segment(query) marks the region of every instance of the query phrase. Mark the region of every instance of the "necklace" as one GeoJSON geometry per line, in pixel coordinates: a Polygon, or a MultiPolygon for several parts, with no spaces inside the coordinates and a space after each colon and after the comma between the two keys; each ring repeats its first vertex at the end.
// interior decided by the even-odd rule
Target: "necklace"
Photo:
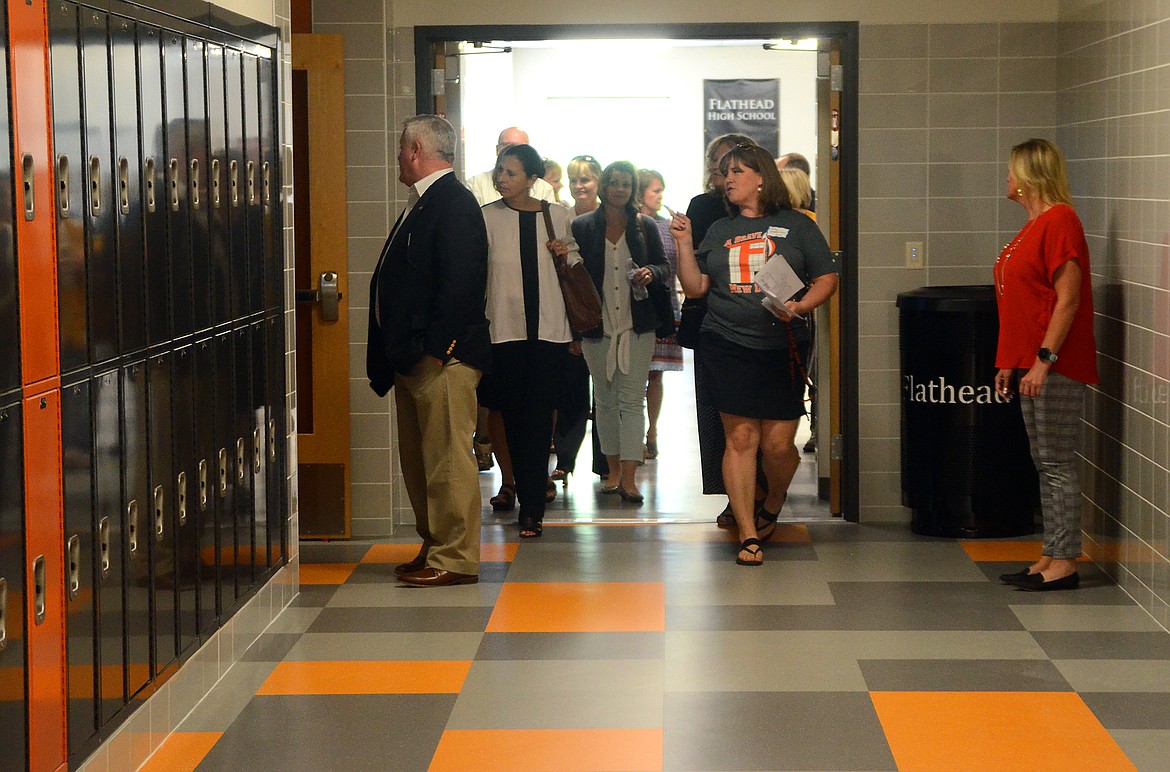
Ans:
{"type": "Polygon", "coordinates": [[[998,274],[998,286],[1000,297],[1004,295],[1005,280],[1007,264],[1016,249],[1022,242],[1025,236],[1032,226],[1035,220],[1031,220],[1023,230],[1005,247],[1004,251],[997,260],[995,267],[998,274]]]}

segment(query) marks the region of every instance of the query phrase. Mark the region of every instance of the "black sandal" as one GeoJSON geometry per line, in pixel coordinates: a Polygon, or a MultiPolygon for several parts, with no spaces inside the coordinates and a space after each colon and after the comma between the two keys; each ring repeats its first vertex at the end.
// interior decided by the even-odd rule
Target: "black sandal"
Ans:
{"type": "Polygon", "coordinates": [[[497,495],[490,498],[489,501],[494,511],[500,512],[514,510],[516,502],[516,493],[514,485],[510,484],[502,484],[497,495]]]}
{"type": "Polygon", "coordinates": [[[764,542],[769,541],[777,527],[777,520],[786,502],[787,494],[785,494],[781,504],[780,510],[774,513],[767,510],[763,501],[758,502],[755,512],[755,526],[759,539],[764,542]]]}
{"type": "Polygon", "coordinates": [[[550,476],[548,480],[545,495],[545,503],[552,503],[556,498],[557,494],[556,485],[550,476]]]}
{"type": "Polygon", "coordinates": [[[538,538],[542,536],[542,523],[538,523],[530,520],[526,521],[522,521],[519,526],[519,537],[524,539],[538,538]]]}
{"type": "Polygon", "coordinates": [[[731,528],[736,526],[735,518],[731,506],[730,501],[725,508],[716,518],[716,525],[721,528],[731,528]]]}
{"type": "Polygon", "coordinates": [[[761,544],[759,540],[755,538],[748,538],[739,544],[739,552],[746,552],[753,557],[759,556],[760,560],[744,560],[737,555],[736,560],[737,564],[743,566],[750,566],[754,567],[763,565],[762,550],[761,544]]]}

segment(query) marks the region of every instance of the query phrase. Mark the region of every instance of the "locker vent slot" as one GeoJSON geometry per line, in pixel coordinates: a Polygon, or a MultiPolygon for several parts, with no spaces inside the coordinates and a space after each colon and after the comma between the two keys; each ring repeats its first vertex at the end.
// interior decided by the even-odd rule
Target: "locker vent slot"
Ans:
{"type": "Polygon", "coordinates": [[[71,536],[67,543],[68,575],[69,599],[74,602],[78,597],[80,586],[81,558],[81,549],[80,536],[75,534],[71,536]]]}
{"type": "Polygon", "coordinates": [[[62,218],[69,218],[70,206],[70,167],[68,155],[60,154],[57,160],[57,178],[58,200],[59,211],[62,218]]]}
{"type": "Polygon", "coordinates": [[[101,211],[101,160],[96,156],[91,156],[89,160],[89,180],[91,213],[95,216],[99,215],[101,211]]]}
{"type": "Polygon", "coordinates": [[[144,184],[147,210],[150,212],[156,212],[156,197],[155,193],[156,185],[156,169],[155,158],[146,158],[144,164],[144,184]]]}

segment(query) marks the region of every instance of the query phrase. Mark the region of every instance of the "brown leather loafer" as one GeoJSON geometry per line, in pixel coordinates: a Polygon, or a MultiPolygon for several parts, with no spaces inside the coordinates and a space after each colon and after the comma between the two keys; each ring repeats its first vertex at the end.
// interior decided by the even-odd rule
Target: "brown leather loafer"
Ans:
{"type": "Polygon", "coordinates": [[[399,581],[415,586],[426,587],[434,587],[478,583],[478,575],[470,575],[436,569],[432,567],[427,567],[418,571],[399,575],[399,581]]]}

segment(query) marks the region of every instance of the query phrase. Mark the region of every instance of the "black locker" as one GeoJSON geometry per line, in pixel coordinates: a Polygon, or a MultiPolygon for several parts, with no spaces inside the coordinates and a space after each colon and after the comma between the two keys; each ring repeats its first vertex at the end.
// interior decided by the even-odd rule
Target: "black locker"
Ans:
{"type": "Polygon", "coordinates": [[[171,300],[167,234],[167,200],[165,183],[167,158],[163,134],[164,130],[163,101],[155,95],[163,95],[161,30],[139,22],[138,39],[139,87],[144,97],[140,104],[140,124],[142,188],[141,211],[144,224],[144,253],[146,269],[146,326],[147,344],[153,346],[172,338],[170,304],[171,300]]]}
{"type": "MultiPolygon", "coordinates": [[[[186,115],[187,157],[186,167],[192,272],[193,329],[197,332],[204,331],[212,326],[211,300],[212,290],[209,238],[208,152],[207,148],[208,134],[206,96],[205,42],[185,37],[185,67],[186,85],[184,90],[186,115]]],[[[173,149],[170,156],[176,157],[173,149]]]]}
{"type": "Polygon", "coordinates": [[[283,236],[280,230],[280,194],[279,149],[276,119],[276,65],[272,59],[261,61],[259,70],[261,167],[259,176],[260,200],[263,213],[264,254],[263,263],[264,279],[265,309],[276,312],[284,306],[284,270],[282,242],[283,236]]]}
{"type": "Polygon", "coordinates": [[[91,750],[98,726],[98,684],[95,663],[97,659],[95,629],[96,624],[95,589],[97,542],[95,538],[93,478],[94,456],[90,384],[87,379],[62,387],[62,454],[66,576],[66,642],[68,713],[68,749],[71,760],[82,760],[91,750]]]}
{"type": "Polygon", "coordinates": [[[137,60],[137,43],[136,23],[129,18],[113,15],[109,17],[110,45],[113,77],[111,81],[114,119],[114,158],[115,198],[112,202],[116,211],[118,255],[119,311],[121,352],[125,354],[142,351],[146,345],[146,298],[141,185],[141,149],[139,139],[137,60]]]}
{"type": "Polygon", "coordinates": [[[250,275],[247,246],[247,205],[244,187],[246,171],[244,115],[245,105],[241,52],[227,47],[224,52],[226,138],[225,188],[223,202],[229,225],[227,244],[231,277],[231,319],[238,320],[248,315],[249,286],[250,275]]]}
{"type": "Polygon", "coordinates": [[[225,58],[223,46],[212,43],[206,43],[207,84],[206,89],[207,106],[208,168],[208,213],[210,220],[209,244],[210,248],[212,324],[221,325],[232,320],[232,284],[230,248],[230,205],[227,188],[227,156],[225,86],[225,58]]]}
{"type": "Polygon", "coordinates": [[[272,564],[272,557],[269,546],[267,515],[268,482],[267,469],[269,465],[267,454],[267,422],[269,414],[268,405],[266,328],[264,320],[250,325],[252,382],[251,387],[251,450],[252,509],[254,548],[252,565],[255,578],[261,581],[272,564]]]}
{"type": "Polygon", "coordinates": [[[215,630],[218,616],[217,592],[219,571],[217,513],[218,509],[219,465],[214,418],[214,408],[216,397],[216,363],[214,343],[211,339],[195,342],[193,351],[195,395],[194,428],[196,470],[198,551],[200,567],[198,585],[198,628],[200,635],[205,637],[215,630]]]}
{"type": "Polygon", "coordinates": [[[93,414],[94,450],[93,462],[97,550],[96,591],[98,654],[98,690],[100,705],[100,723],[105,726],[125,704],[124,604],[123,595],[123,501],[121,479],[122,450],[120,389],[118,371],[112,371],[96,376],[91,382],[93,414]]]}
{"type": "Polygon", "coordinates": [[[6,644],[0,648],[0,682],[7,687],[0,690],[0,737],[4,738],[5,757],[0,763],[13,769],[24,769],[28,759],[25,692],[26,688],[26,660],[24,624],[23,442],[20,405],[15,394],[13,404],[0,407],[0,635],[6,644]]]}
{"type": "Polygon", "coordinates": [[[216,496],[218,548],[220,568],[219,583],[219,612],[225,617],[224,611],[232,607],[237,596],[239,552],[238,534],[235,525],[236,510],[235,506],[237,486],[236,477],[236,409],[235,394],[237,386],[235,376],[234,339],[231,331],[216,336],[214,340],[216,362],[214,419],[215,429],[215,446],[218,460],[216,496]]]}
{"type": "Polygon", "coordinates": [[[193,346],[186,346],[173,351],[172,426],[176,518],[177,526],[175,563],[178,610],[179,651],[185,654],[198,642],[199,530],[199,481],[194,432],[195,420],[195,360],[193,346]]]}
{"type": "Polygon", "coordinates": [[[251,315],[263,311],[264,305],[265,242],[263,233],[264,223],[263,207],[261,201],[261,183],[260,103],[259,74],[260,60],[254,55],[244,54],[242,58],[244,84],[243,88],[245,155],[243,174],[242,204],[246,213],[248,246],[247,250],[248,280],[247,313],[251,315]]]}
{"type": "Polygon", "coordinates": [[[235,385],[234,389],[235,419],[234,481],[235,485],[235,539],[237,547],[236,580],[236,597],[240,598],[247,593],[255,582],[254,562],[255,558],[255,534],[253,512],[254,457],[252,453],[254,421],[251,391],[252,372],[251,333],[250,325],[236,329],[234,336],[235,362],[235,385]]]}
{"type": "Polygon", "coordinates": [[[85,180],[85,167],[82,145],[83,134],[78,8],[71,3],[55,2],[48,7],[52,87],[56,189],[55,205],[57,233],[60,363],[62,372],[68,373],[85,365],[89,362],[88,340],[87,279],[85,249],[85,222],[83,213],[85,180]]]}
{"type": "Polygon", "coordinates": [[[193,309],[192,245],[190,232],[189,205],[185,68],[184,63],[184,39],[177,33],[167,30],[163,35],[163,99],[165,115],[165,160],[161,173],[165,183],[165,191],[161,192],[167,219],[172,291],[170,296],[173,330],[176,337],[186,336],[194,330],[193,309]]]}
{"type": "Polygon", "coordinates": [[[175,468],[172,441],[176,429],[172,424],[172,354],[168,352],[153,357],[148,361],[149,449],[149,495],[151,516],[149,526],[152,549],[151,574],[153,621],[153,676],[162,673],[177,657],[177,581],[175,468]]]}
{"type": "Polygon", "coordinates": [[[150,634],[151,612],[150,606],[151,498],[148,491],[148,456],[146,362],[134,362],[122,368],[123,470],[123,500],[122,513],[125,519],[123,534],[126,654],[127,660],[127,695],[134,698],[150,679],[150,634]]]}
{"type": "Polygon", "coordinates": [[[109,50],[106,14],[84,7],[80,13],[84,123],[83,166],[79,171],[86,189],[83,205],[86,213],[86,255],[88,292],[90,363],[108,362],[119,352],[116,231],[112,153],[109,50]]]}
{"type": "Polygon", "coordinates": [[[283,339],[283,316],[279,311],[268,316],[265,321],[267,369],[267,414],[268,428],[266,442],[268,451],[267,468],[267,485],[268,549],[273,566],[281,563],[288,553],[285,502],[287,483],[285,425],[285,357],[283,339]]]}

